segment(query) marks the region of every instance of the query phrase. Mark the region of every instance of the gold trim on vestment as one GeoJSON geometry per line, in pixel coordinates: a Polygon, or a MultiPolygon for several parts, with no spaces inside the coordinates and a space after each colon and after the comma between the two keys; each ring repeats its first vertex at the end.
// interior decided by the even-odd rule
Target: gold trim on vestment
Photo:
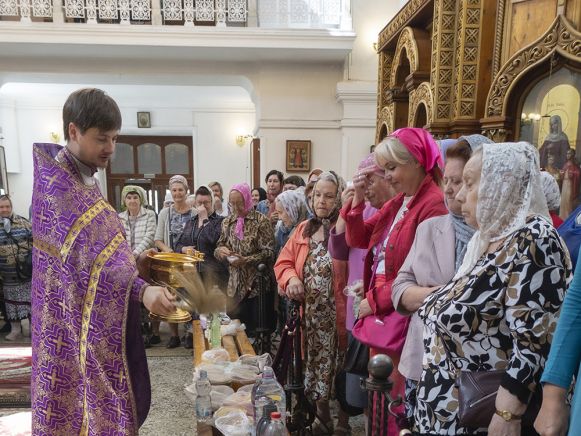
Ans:
{"type": "Polygon", "coordinates": [[[86,363],[87,341],[88,333],[92,310],[97,288],[102,270],[105,264],[125,239],[123,233],[117,233],[108,245],[99,254],[92,265],[88,288],[83,302],[82,315],[82,321],[80,341],[80,357],[81,375],[85,378],[83,400],[83,418],[80,435],[84,436],[88,434],[88,418],[87,397],[86,374],[86,363]]]}
{"type": "Polygon", "coordinates": [[[48,243],[40,239],[36,238],[34,239],[33,240],[33,247],[55,258],[60,258],[60,253],[59,251],[55,246],[48,243]]]}
{"type": "Polygon", "coordinates": [[[90,224],[95,217],[104,210],[111,209],[111,207],[107,201],[103,199],[101,199],[87,210],[84,214],[77,218],[71,227],[66,237],[60,252],[60,256],[63,263],[64,263],[76,239],[82,230],[89,224],[90,224]]]}

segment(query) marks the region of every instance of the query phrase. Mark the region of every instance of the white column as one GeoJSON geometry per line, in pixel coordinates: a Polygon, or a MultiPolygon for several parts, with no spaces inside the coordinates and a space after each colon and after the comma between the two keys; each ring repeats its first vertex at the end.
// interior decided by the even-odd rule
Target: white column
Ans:
{"type": "Polygon", "coordinates": [[[353,30],[352,16],[351,11],[351,0],[342,0],[341,10],[341,17],[340,30],[353,30]]]}
{"type": "Polygon", "coordinates": [[[63,2],[63,0],[53,0],[53,23],[62,24],[64,23],[63,2]]]}
{"type": "Polygon", "coordinates": [[[258,13],[257,0],[248,0],[248,4],[247,27],[258,27],[258,13]]]}
{"type": "Polygon", "coordinates": [[[30,0],[20,0],[20,14],[21,16],[20,21],[26,23],[30,23],[31,21],[31,7],[30,0]]]}
{"type": "Polygon", "coordinates": [[[217,0],[215,1],[216,9],[216,14],[217,18],[216,27],[226,27],[226,0],[217,0]]]}
{"type": "Polygon", "coordinates": [[[160,26],[163,24],[161,10],[161,0],[152,0],[151,4],[152,8],[152,25],[157,26],[155,25],[160,26]]]}

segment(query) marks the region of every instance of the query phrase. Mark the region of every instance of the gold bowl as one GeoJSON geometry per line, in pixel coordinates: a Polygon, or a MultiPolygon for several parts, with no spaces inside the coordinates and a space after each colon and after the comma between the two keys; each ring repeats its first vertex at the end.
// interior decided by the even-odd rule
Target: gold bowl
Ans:
{"type": "MultiPolygon", "coordinates": [[[[179,293],[175,290],[181,286],[174,274],[176,272],[186,272],[196,268],[195,264],[203,260],[203,254],[199,252],[195,252],[192,254],[168,253],[147,253],[151,260],[151,264],[150,268],[152,281],[155,283],[168,288],[168,290],[178,297],[183,296],[177,294],[179,293]]],[[[190,313],[178,307],[174,313],[166,316],[153,313],[150,313],[150,318],[155,321],[163,321],[171,323],[175,323],[188,322],[192,319],[190,313]]]]}

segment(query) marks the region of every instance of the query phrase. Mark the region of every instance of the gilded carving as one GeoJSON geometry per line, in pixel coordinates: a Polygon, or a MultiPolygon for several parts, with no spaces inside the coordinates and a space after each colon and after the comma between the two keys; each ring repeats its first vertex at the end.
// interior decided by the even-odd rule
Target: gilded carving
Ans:
{"type": "Polygon", "coordinates": [[[481,9],[480,0],[469,0],[464,2],[460,2],[458,15],[459,19],[458,37],[456,43],[456,82],[454,87],[453,108],[452,113],[454,119],[473,119],[476,115],[476,102],[478,82],[477,81],[477,75],[480,52],[479,42],[480,36],[480,27],[481,9]]]}
{"type": "Polygon", "coordinates": [[[419,66],[419,56],[417,44],[414,36],[413,31],[410,27],[406,27],[402,31],[399,37],[394,58],[393,61],[389,83],[391,88],[393,88],[401,84],[395,84],[398,67],[402,61],[401,57],[404,50],[410,65],[410,73],[417,71],[419,66]]]}
{"type": "Polygon", "coordinates": [[[454,55],[456,35],[456,2],[452,0],[434,0],[434,24],[432,38],[432,59],[430,80],[433,99],[433,119],[438,120],[449,120],[452,101],[452,88],[454,77],[454,55]]]}
{"type": "Polygon", "coordinates": [[[434,107],[432,90],[428,82],[422,82],[417,88],[410,93],[410,105],[408,115],[408,126],[414,126],[417,111],[420,104],[424,104],[426,111],[427,124],[429,125],[433,120],[434,107]]]}
{"type": "Polygon", "coordinates": [[[381,32],[379,36],[379,48],[383,49],[386,43],[403,27],[404,27],[417,12],[430,2],[430,0],[410,0],[400,11],[387,25],[381,32]]]}
{"type": "Polygon", "coordinates": [[[379,143],[380,139],[380,133],[384,125],[387,132],[390,133],[394,130],[393,123],[393,105],[383,107],[378,116],[376,135],[376,143],[379,143]]]}
{"type": "Polygon", "coordinates": [[[558,15],[549,30],[535,42],[516,53],[500,70],[493,82],[486,103],[486,113],[487,117],[505,115],[508,95],[513,85],[533,66],[549,58],[556,52],[567,59],[571,59],[577,62],[581,62],[581,35],[563,15],[558,15]]]}

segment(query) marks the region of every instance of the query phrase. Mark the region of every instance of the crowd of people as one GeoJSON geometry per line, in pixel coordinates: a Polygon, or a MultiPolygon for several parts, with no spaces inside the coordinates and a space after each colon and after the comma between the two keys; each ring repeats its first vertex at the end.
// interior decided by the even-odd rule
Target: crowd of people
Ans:
{"type": "MultiPolygon", "coordinates": [[[[568,427],[568,393],[581,361],[581,279],[574,277],[569,249],[580,241],[565,242],[558,232],[559,189],[551,175],[541,169],[539,152],[525,142],[496,144],[479,134],[436,142],[426,129],[404,127],[389,134],[360,164],[350,183],[331,170],[313,169],[307,179],[273,170],[265,176],[265,189],[239,182],[226,192],[218,181],[193,188],[181,174],[169,178],[167,202],[157,217],[148,207],[146,193],[140,186],[126,185],[122,192],[123,209],[118,216],[129,254],[138,262],[148,250],[183,253],[197,250],[206,255],[200,273],[214,279],[227,296],[227,312],[245,323],[252,337],[258,317],[258,280],[268,280],[268,323],[274,331],[283,329],[289,299],[301,304],[305,391],[315,393],[317,413],[316,434],[350,435],[348,414],[340,409],[337,423],[333,421],[328,403],[337,397],[336,382],[348,350],[359,343],[369,347],[369,356],[386,353],[394,363],[392,398],[400,395],[406,400],[393,410],[406,420],[389,415],[388,435],[396,435],[405,425],[418,435],[517,435],[522,434],[565,435],[568,427]],[[462,380],[466,375],[498,372],[496,400],[484,426],[462,413],[462,380]],[[260,264],[268,266],[266,276],[257,272],[260,264]]],[[[10,197],[0,196],[0,269],[4,293],[3,315],[10,328],[7,340],[20,338],[20,321],[30,316],[31,279],[27,268],[33,237],[28,220],[13,213],[10,197]]],[[[359,386],[360,375],[346,374],[345,401],[372,414],[377,412],[359,386]]],[[[180,338],[179,325],[172,325],[168,347],[192,346],[191,332],[180,338]]],[[[162,292],[139,281],[132,292],[151,310],[148,291],[162,292]]],[[[159,322],[144,332],[146,346],[160,343],[159,322]]],[[[576,391],[570,429],[580,427],[581,404],[576,391]]],[[[60,153],[73,164],[80,154],[70,153],[60,153]]],[[[166,307],[171,296],[155,300],[166,307]]],[[[142,305],[142,326],[149,324],[142,305]]]]}

